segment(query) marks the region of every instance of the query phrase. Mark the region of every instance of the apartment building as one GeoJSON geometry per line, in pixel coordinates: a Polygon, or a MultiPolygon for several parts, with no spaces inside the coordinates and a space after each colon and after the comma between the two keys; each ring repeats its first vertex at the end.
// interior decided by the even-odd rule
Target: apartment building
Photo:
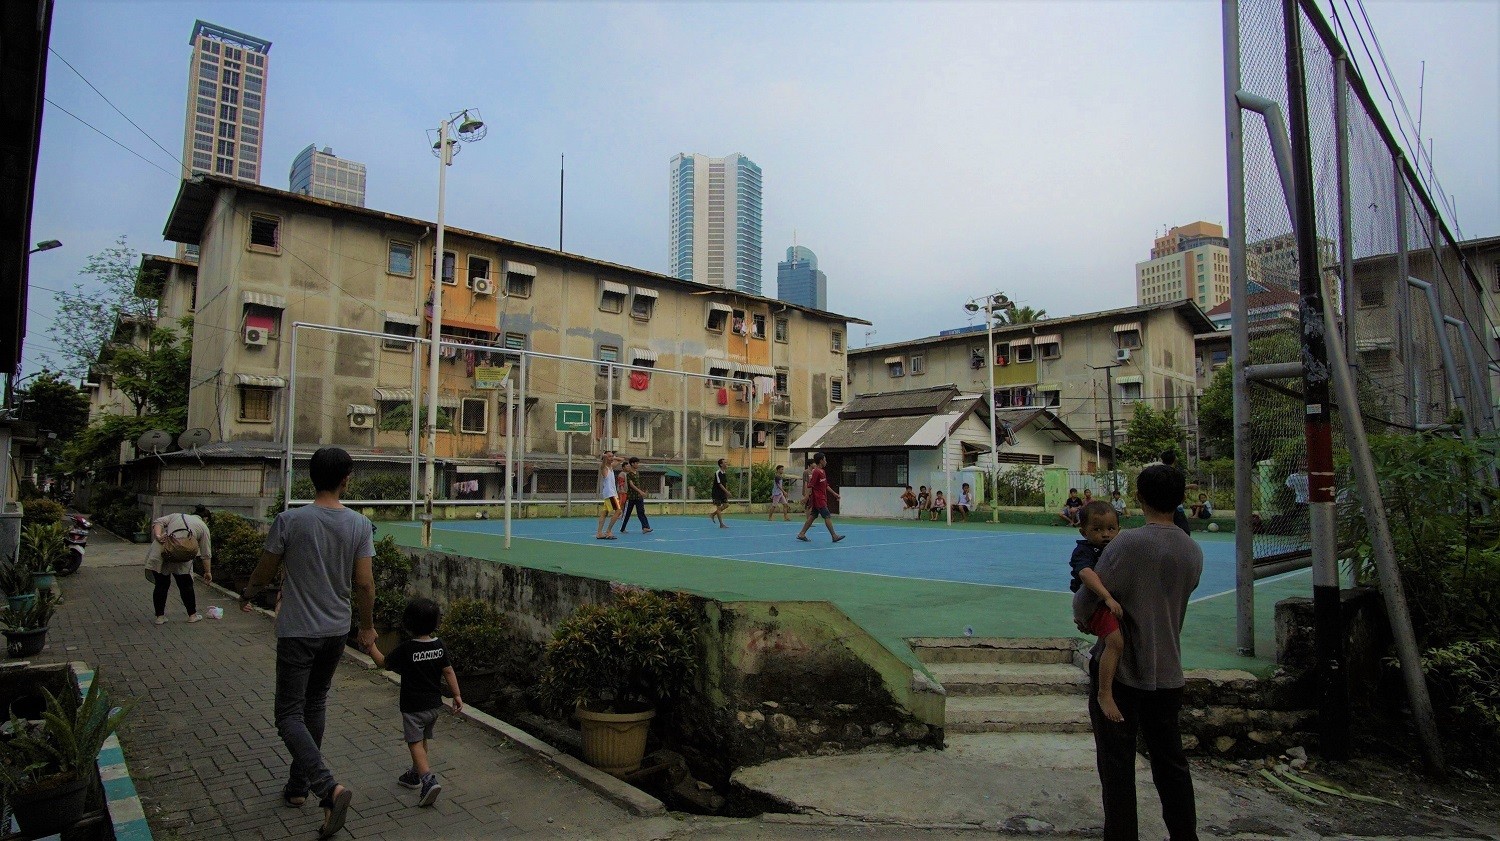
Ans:
{"type": "Polygon", "coordinates": [[[449,476],[478,474],[489,489],[504,451],[505,414],[499,391],[485,388],[503,375],[526,394],[517,451],[543,472],[533,486],[543,491],[565,474],[559,467],[569,434],[555,431],[556,406],[586,403],[593,410],[593,438],[573,441],[573,452],[596,452],[607,444],[651,460],[728,458],[734,465],[784,460],[788,437],[845,399],[847,326],[862,320],[473,232],[448,227],[441,259],[435,261],[433,223],[212,176],[184,181],[164,232],[169,240],[199,246],[194,312],[193,378],[187,424],[208,429],[216,441],[284,441],[293,363],[293,324],[311,323],[385,334],[385,338],[299,329],[293,438],[298,450],[334,443],[357,453],[410,457],[412,412],[424,414],[427,354],[394,337],[429,337],[434,266],[441,266],[442,337],[466,346],[443,353],[437,454],[449,463],[449,476]],[[528,351],[524,384],[515,364],[528,351]],[[761,383],[754,400],[749,383],[761,383]]]}
{"type": "MultiPolygon", "coordinates": [[[[1079,435],[1108,442],[1111,406],[1117,431],[1123,430],[1134,403],[1145,401],[1157,408],[1178,408],[1184,425],[1195,424],[1196,375],[1194,334],[1214,332],[1213,324],[1193,301],[1179,301],[1047,319],[1034,323],[997,327],[993,332],[995,405],[998,411],[1021,407],[1047,408],[1079,435]]],[[[979,329],[863,348],[849,352],[849,373],[857,395],[927,388],[929,383],[953,383],[964,392],[987,390],[986,332],[979,329]]]]}
{"type": "Polygon", "coordinates": [[[1137,302],[1144,305],[1192,299],[1202,310],[1208,310],[1227,300],[1230,294],[1230,278],[1228,241],[1221,226],[1202,221],[1172,228],[1164,235],[1155,239],[1148,260],[1136,264],[1137,302]]]}

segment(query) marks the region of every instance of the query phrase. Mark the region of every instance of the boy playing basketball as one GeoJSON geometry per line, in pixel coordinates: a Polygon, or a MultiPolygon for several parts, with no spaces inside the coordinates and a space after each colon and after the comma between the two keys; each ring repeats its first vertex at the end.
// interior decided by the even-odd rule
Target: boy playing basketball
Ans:
{"type": "Polygon", "coordinates": [[[1090,618],[1084,630],[1099,637],[1105,646],[1099,664],[1098,702],[1105,716],[1116,723],[1124,720],[1113,696],[1114,677],[1124,650],[1124,640],[1119,621],[1123,616],[1123,609],[1106,588],[1094,569],[1104,549],[1120,531],[1118,515],[1110,504],[1102,501],[1091,501],[1079,511],[1079,530],[1084,539],[1078,541],[1070,561],[1072,576],[1070,588],[1075,593],[1082,587],[1086,587],[1101,599],[1102,603],[1090,618]]]}

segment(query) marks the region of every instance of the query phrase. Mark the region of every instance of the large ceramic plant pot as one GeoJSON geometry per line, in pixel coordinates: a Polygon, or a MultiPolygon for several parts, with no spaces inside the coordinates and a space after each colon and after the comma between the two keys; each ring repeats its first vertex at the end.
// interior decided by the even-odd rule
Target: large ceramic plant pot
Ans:
{"type": "Polygon", "coordinates": [[[7,641],[7,655],[16,658],[33,656],[41,653],[45,645],[47,627],[38,629],[6,629],[2,631],[7,641]]]}
{"type": "Polygon", "coordinates": [[[608,713],[591,711],[588,704],[581,704],[575,709],[582,733],[583,758],[590,765],[617,777],[622,777],[640,768],[651,721],[656,714],[654,709],[631,713],[608,713]]]}
{"type": "Polygon", "coordinates": [[[28,609],[35,604],[37,597],[35,592],[7,596],[7,601],[8,607],[11,611],[16,612],[28,609]]]}
{"type": "Polygon", "coordinates": [[[11,793],[8,798],[16,821],[25,837],[38,838],[57,834],[73,826],[82,816],[91,780],[86,774],[71,782],[49,788],[11,793]]]}

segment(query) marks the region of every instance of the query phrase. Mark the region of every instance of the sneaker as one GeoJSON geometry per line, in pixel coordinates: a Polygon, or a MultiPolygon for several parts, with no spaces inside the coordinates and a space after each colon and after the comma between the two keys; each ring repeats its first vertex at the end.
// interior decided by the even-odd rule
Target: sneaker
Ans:
{"type": "Polygon", "coordinates": [[[154,625],[162,625],[166,624],[167,620],[165,616],[156,616],[154,620],[154,625]]]}
{"type": "Polygon", "coordinates": [[[422,777],[413,769],[409,769],[397,778],[397,783],[403,787],[414,790],[420,788],[422,784],[422,777]]]}
{"type": "Polygon", "coordinates": [[[195,613],[189,616],[187,620],[188,623],[194,623],[202,621],[204,618],[201,614],[195,613]]]}
{"type": "Polygon", "coordinates": [[[846,535],[838,535],[833,538],[833,542],[836,543],[844,539],[846,535]]]}
{"type": "Polygon", "coordinates": [[[421,779],[421,794],[418,803],[418,807],[427,807],[433,805],[441,791],[441,786],[434,774],[429,774],[421,779]]]}

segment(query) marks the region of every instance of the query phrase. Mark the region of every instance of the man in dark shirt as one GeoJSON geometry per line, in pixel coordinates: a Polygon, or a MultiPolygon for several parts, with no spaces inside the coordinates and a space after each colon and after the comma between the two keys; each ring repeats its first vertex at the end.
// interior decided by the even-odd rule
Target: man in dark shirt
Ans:
{"type": "MultiPolygon", "coordinates": [[[[1090,664],[1091,688],[1089,704],[1102,792],[1105,840],[1137,839],[1138,827],[1135,783],[1136,733],[1143,733],[1165,824],[1173,841],[1196,841],[1196,808],[1191,774],[1181,743],[1179,716],[1185,682],[1181,662],[1180,636],[1190,594],[1197,587],[1203,567],[1201,547],[1173,525],[1173,513],[1185,496],[1185,480],[1180,471],[1162,463],[1144,468],[1137,480],[1137,497],[1148,523],[1143,527],[1122,532],[1105,549],[1094,572],[1124,610],[1125,652],[1115,677],[1113,695],[1124,720],[1116,723],[1105,716],[1098,702],[1098,645],[1090,664]]],[[[1073,603],[1075,622],[1082,628],[1099,605],[1101,599],[1087,587],[1076,592],[1073,603]]]]}

